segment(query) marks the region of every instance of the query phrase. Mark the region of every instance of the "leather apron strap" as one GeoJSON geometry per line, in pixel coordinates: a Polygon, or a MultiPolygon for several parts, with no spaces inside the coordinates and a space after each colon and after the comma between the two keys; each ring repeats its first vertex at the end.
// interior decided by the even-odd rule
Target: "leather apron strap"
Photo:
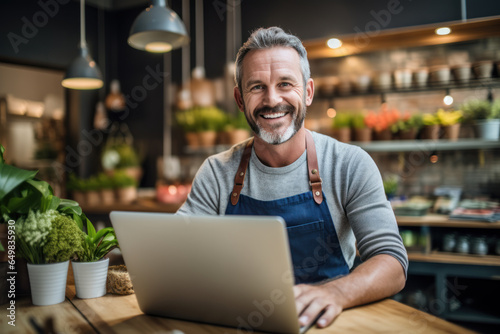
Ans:
{"type": "MultiPolygon", "coordinates": [[[[321,204],[323,200],[322,185],[322,181],[320,177],[318,166],[317,156],[314,141],[310,132],[307,129],[305,133],[306,142],[307,160],[309,181],[313,195],[314,200],[317,204],[321,204]]],[[[243,153],[238,170],[235,176],[234,185],[231,195],[231,204],[236,205],[239,200],[240,194],[243,188],[245,177],[252,151],[253,139],[248,141],[243,153]]]]}
{"type": "Polygon", "coordinates": [[[306,143],[307,161],[308,167],[309,181],[313,194],[314,201],[318,204],[321,204],[323,200],[322,185],[322,181],[320,177],[318,166],[317,156],[314,141],[310,132],[306,129],[306,143]]]}
{"type": "Polygon", "coordinates": [[[243,189],[244,181],[247,169],[251,155],[253,143],[253,137],[247,143],[242,156],[234,181],[234,186],[231,195],[231,201],[232,205],[237,205],[241,191],[243,189]]]}

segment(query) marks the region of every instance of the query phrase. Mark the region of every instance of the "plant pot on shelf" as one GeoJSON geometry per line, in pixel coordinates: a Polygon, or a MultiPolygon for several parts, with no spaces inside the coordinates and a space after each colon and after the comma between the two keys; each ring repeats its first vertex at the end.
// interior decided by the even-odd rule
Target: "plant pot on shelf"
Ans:
{"type": "Polygon", "coordinates": [[[69,261],[49,264],[32,264],[28,263],[28,270],[31,289],[32,303],[40,306],[57,304],[63,302],[65,299],[65,295],[69,261]]]}
{"type": "Polygon", "coordinates": [[[440,130],[440,126],[439,124],[436,124],[432,125],[425,125],[422,131],[422,139],[426,139],[437,140],[439,139],[440,130]]]}
{"type": "Polygon", "coordinates": [[[341,128],[334,129],[334,137],[338,140],[345,143],[350,142],[351,138],[351,128],[345,127],[341,128]]]}
{"type": "Polygon", "coordinates": [[[81,205],[86,205],[86,196],[84,192],[82,191],[78,191],[74,190],[73,192],[72,190],[72,196],[73,200],[80,204],[81,205]]]}
{"type": "Polygon", "coordinates": [[[418,130],[415,128],[411,128],[413,129],[403,130],[399,132],[399,136],[401,140],[414,140],[416,137],[418,133],[418,130]]]}
{"type": "Polygon", "coordinates": [[[499,140],[500,136],[500,119],[489,119],[485,120],[475,120],[476,124],[480,138],[484,140],[499,140]]]}
{"type": "Polygon", "coordinates": [[[101,189],[100,194],[101,200],[103,205],[110,205],[114,204],[115,200],[115,193],[113,189],[101,189]]]}
{"type": "Polygon", "coordinates": [[[198,133],[198,137],[199,143],[201,147],[211,147],[215,146],[217,137],[217,132],[215,131],[203,131],[198,133]]]}
{"type": "Polygon", "coordinates": [[[447,126],[443,126],[443,138],[451,141],[455,141],[458,140],[460,131],[460,128],[461,124],[459,123],[458,123],[451,125],[447,126]]]}
{"type": "Polygon", "coordinates": [[[126,187],[118,188],[116,189],[118,201],[121,203],[125,203],[126,204],[131,203],[136,200],[137,196],[137,188],[134,186],[128,186],[130,187],[126,187]]]}
{"type": "Polygon", "coordinates": [[[200,145],[199,141],[199,137],[197,133],[193,132],[188,132],[186,133],[185,134],[185,138],[187,142],[187,144],[190,148],[195,149],[199,147],[200,145]]]}
{"type": "Polygon", "coordinates": [[[230,145],[234,145],[245,140],[249,138],[250,134],[248,130],[242,129],[236,129],[231,131],[227,132],[227,137],[229,146],[230,145]]]}
{"type": "Polygon", "coordinates": [[[100,192],[99,191],[91,190],[93,191],[89,191],[85,192],[85,196],[86,200],[85,201],[86,205],[91,206],[96,206],[100,204],[101,204],[100,192]]]}
{"type": "Polygon", "coordinates": [[[82,262],[72,261],[73,274],[75,282],[76,296],[79,298],[95,298],[100,297],[106,294],[106,284],[109,262],[109,257],[95,262],[82,262]]]}
{"type": "Polygon", "coordinates": [[[370,142],[372,139],[372,129],[370,128],[355,128],[354,131],[354,137],[355,141],[364,142],[370,142]]]}
{"type": "Polygon", "coordinates": [[[375,131],[374,132],[374,139],[380,141],[384,141],[391,140],[392,138],[392,133],[390,129],[383,129],[385,130],[375,131]]]}

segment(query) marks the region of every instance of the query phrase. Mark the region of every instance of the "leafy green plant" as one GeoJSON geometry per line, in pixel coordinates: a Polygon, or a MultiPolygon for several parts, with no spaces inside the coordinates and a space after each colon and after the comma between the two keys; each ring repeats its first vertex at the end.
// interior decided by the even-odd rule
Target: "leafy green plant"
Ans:
{"type": "Polygon", "coordinates": [[[396,123],[391,126],[391,131],[394,133],[407,131],[415,129],[416,130],[420,129],[423,125],[423,118],[421,114],[417,113],[418,114],[411,115],[409,118],[405,119],[399,119],[396,123]]]}
{"type": "Polygon", "coordinates": [[[73,173],[71,173],[68,177],[68,179],[66,183],[66,186],[67,190],[72,191],[87,191],[85,181],[77,176],[73,173]]]}
{"type": "Polygon", "coordinates": [[[500,118],[500,106],[498,109],[497,107],[493,108],[493,104],[486,100],[482,100],[474,99],[476,100],[471,100],[465,103],[461,107],[462,112],[463,110],[464,116],[464,120],[468,122],[475,120],[480,120],[493,119],[500,118]]]}
{"type": "Polygon", "coordinates": [[[112,177],[104,173],[99,173],[96,177],[97,182],[99,183],[100,189],[111,189],[115,188],[115,185],[112,177]]]}
{"type": "Polygon", "coordinates": [[[186,132],[220,131],[222,130],[227,123],[227,116],[222,110],[216,107],[195,107],[190,109],[176,112],[176,120],[178,125],[186,132]]]}
{"type": "Polygon", "coordinates": [[[77,262],[93,262],[98,261],[108,254],[112,250],[117,247],[119,247],[115,232],[112,227],[103,228],[97,232],[91,222],[87,220],[87,227],[86,225],[87,234],[83,233],[82,244],[82,250],[77,253],[77,262]]]}
{"type": "Polygon", "coordinates": [[[423,123],[425,126],[438,125],[440,124],[439,119],[436,114],[429,113],[425,113],[424,115],[423,113],[423,123]]]}
{"type": "Polygon", "coordinates": [[[137,181],[132,177],[126,174],[125,172],[118,171],[116,172],[115,172],[112,178],[112,182],[115,188],[124,188],[133,186],[136,187],[137,185],[137,181]]]}
{"type": "Polygon", "coordinates": [[[454,111],[446,111],[443,109],[439,109],[436,114],[436,116],[439,120],[439,124],[443,126],[448,126],[456,124],[461,122],[463,118],[463,114],[462,111],[458,110],[454,111]]]}
{"type": "Polygon", "coordinates": [[[83,233],[75,221],[68,216],[62,214],[55,210],[48,210],[44,212],[30,210],[26,216],[21,216],[16,222],[16,233],[17,237],[16,241],[17,255],[26,259],[29,263],[36,264],[40,264],[62,262],[72,259],[76,253],[83,250],[82,245],[82,237],[83,233]]]}
{"type": "Polygon", "coordinates": [[[352,118],[351,114],[338,112],[334,118],[333,117],[333,121],[332,125],[334,129],[346,128],[350,128],[352,123],[352,118]]]}
{"type": "Polygon", "coordinates": [[[366,123],[365,122],[365,116],[362,114],[356,114],[352,116],[352,127],[355,129],[361,129],[366,128],[368,127],[366,123]]]}

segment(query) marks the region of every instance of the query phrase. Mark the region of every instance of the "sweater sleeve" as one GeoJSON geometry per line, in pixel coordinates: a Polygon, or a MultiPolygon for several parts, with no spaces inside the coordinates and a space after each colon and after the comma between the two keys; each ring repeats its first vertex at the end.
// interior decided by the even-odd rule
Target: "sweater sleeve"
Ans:
{"type": "Polygon", "coordinates": [[[396,258],[401,263],[406,276],[408,265],[408,259],[406,250],[402,242],[394,213],[386,196],[384,191],[382,179],[378,168],[372,158],[363,149],[358,149],[356,154],[352,155],[348,168],[346,177],[349,179],[347,183],[345,207],[347,217],[357,241],[357,246],[362,261],[379,254],[387,254],[396,258]]]}
{"type": "Polygon", "coordinates": [[[197,172],[194,179],[191,190],[184,204],[178,209],[177,214],[186,215],[220,215],[219,208],[220,186],[213,166],[210,158],[207,158],[197,172]]]}

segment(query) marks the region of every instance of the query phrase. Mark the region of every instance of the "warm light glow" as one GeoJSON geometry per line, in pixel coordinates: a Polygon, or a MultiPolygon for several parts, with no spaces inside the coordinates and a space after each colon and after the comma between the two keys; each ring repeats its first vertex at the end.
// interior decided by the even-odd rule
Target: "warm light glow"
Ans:
{"type": "Polygon", "coordinates": [[[336,110],[333,108],[329,108],[327,111],[327,116],[331,118],[334,118],[336,115],[336,110]]]}
{"type": "Polygon", "coordinates": [[[435,30],[435,33],[438,35],[447,35],[451,33],[451,29],[448,27],[440,27],[435,30]]]}
{"type": "Polygon", "coordinates": [[[169,184],[168,189],[169,194],[173,195],[177,194],[177,187],[174,185],[170,185],[169,184]]]}
{"type": "Polygon", "coordinates": [[[332,38],[327,41],[328,48],[329,47],[333,49],[336,49],[341,47],[342,45],[342,41],[336,38],[332,38]]]}
{"type": "Polygon", "coordinates": [[[434,155],[431,155],[430,158],[430,162],[433,163],[437,163],[438,161],[438,157],[435,153],[434,155]]]}
{"type": "Polygon", "coordinates": [[[452,104],[453,102],[454,101],[452,96],[448,95],[446,95],[443,100],[444,104],[448,106],[452,104]]]}
{"type": "Polygon", "coordinates": [[[152,42],[145,45],[145,50],[149,52],[156,53],[164,53],[168,52],[172,50],[172,45],[168,43],[162,42],[152,42]]]}
{"type": "Polygon", "coordinates": [[[86,78],[82,77],[80,78],[76,77],[78,78],[70,78],[64,79],[61,83],[63,87],[71,89],[88,90],[101,88],[103,85],[103,81],[99,79],[93,78],[86,78]]]}

